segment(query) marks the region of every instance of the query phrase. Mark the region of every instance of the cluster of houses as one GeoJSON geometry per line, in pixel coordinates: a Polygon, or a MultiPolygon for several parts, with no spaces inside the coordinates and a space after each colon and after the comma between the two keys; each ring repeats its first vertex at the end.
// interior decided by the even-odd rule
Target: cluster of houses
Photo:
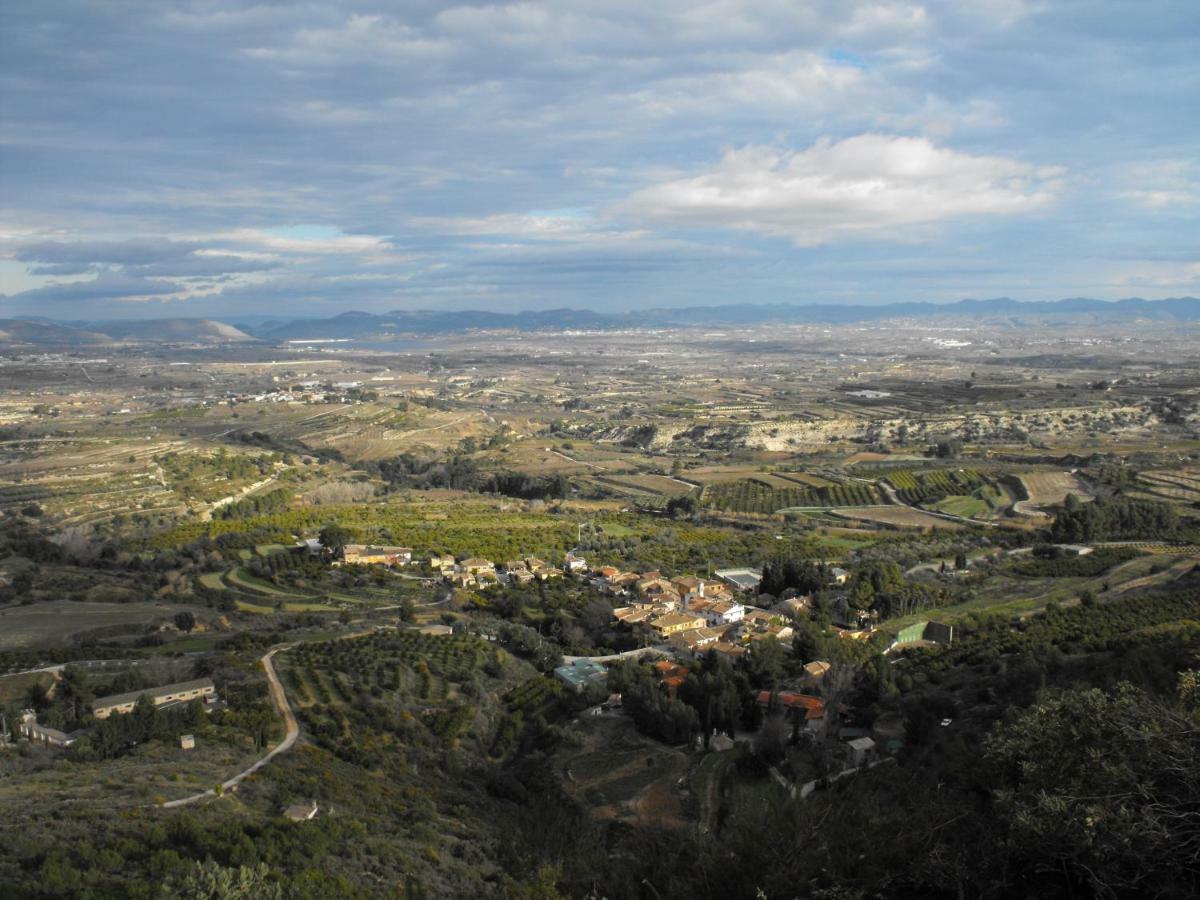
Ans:
{"type": "MultiPolygon", "coordinates": [[[[206,713],[215,708],[217,698],[215,686],[210,679],[205,678],[98,698],[91,703],[91,713],[96,720],[103,720],[115,714],[132,713],[142,696],[148,697],[155,709],[165,709],[196,700],[204,702],[206,713]]],[[[86,730],[69,733],[38,723],[35,710],[27,709],[22,711],[18,726],[19,733],[32,743],[38,743],[48,747],[69,748],[86,734],[86,730]]],[[[184,749],[191,749],[183,742],[184,749]]]]}
{"type": "Polygon", "coordinates": [[[735,656],[745,653],[757,640],[774,639],[788,645],[793,635],[793,629],[787,618],[780,614],[745,603],[738,597],[739,589],[728,582],[689,575],[668,579],[656,572],[644,573],[634,580],[625,581],[628,573],[612,576],[601,570],[601,577],[613,579],[610,586],[624,585],[619,592],[629,597],[627,604],[614,610],[613,616],[619,624],[641,634],[648,642],[669,644],[678,651],[694,654],[713,650],[735,656]]]}
{"type": "MultiPolygon", "coordinates": [[[[435,554],[424,560],[431,571],[441,577],[447,583],[462,588],[486,588],[503,583],[520,585],[562,577],[567,572],[578,574],[587,571],[586,559],[572,552],[566,554],[563,565],[559,567],[535,557],[510,560],[498,566],[490,560],[479,557],[468,557],[460,560],[452,555],[435,554]]],[[[401,568],[414,563],[413,550],[407,547],[359,544],[346,544],[333,562],[333,566],[356,565],[379,565],[391,568],[401,568]]],[[[316,539],[301,542],[299,547],[314,555],[322,554],[325,550],[316,539]]]]}

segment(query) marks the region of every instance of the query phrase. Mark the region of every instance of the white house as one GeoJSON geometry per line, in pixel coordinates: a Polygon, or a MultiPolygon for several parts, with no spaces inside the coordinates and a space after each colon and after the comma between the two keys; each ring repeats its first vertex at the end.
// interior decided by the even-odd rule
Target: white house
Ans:
{"type": "Polygon", "coordinates": [[[742,621],[745,615],[745,608],[742,604],[731,601],[718,601],[710,605],[703,611],[710,626],[726,625],[735,624],[742,621]]]}

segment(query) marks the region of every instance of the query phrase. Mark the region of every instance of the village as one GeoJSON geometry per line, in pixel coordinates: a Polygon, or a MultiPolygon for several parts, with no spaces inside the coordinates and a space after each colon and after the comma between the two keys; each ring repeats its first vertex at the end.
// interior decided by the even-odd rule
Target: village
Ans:
{"type": "MultiPolygon", "coordinates": [[[[397,570],[416,566],[447,588],[487,590],[574,578],[611,602],[613,622],[636,641],[636,649],[608,655],[569,657],[549,673],[569,691],[598,700],[585,714],[594,716],[622,714],[622,694],[608,690],[610,666],[630,661],[648,665],[662,696],[674,702],[689,674],[711,656],[733,664],[761,652],[793,654],[795,630],[812,612],[814,596],[786,588],[779,597],[759,592],[763,573],[751,568],[719,569],[712,576],[680,575],[671,577],[659,571],[632,572],[611,565],[591,566],[580,550],[567,551],[558,566],[534,556],[496,563],[484,558],[436,554],[416,559],[408,546],[345,544],[330,554],[318,538],[299,542],[301,552],[329,556],[331,567],[363,566],[397,570]]],[[[891,758],[904,747],[904,723],[898,715],[885,715],[866,728],[845,701],[845,678],[833,688],[823,682],[834,666],[828,659],[803,660],[794,683],[772,690],[754,690],[752,699],[764,716],[773,715],[788,723],[791,745],[804,745],[830,759],[837,777],[891,758]]],[[[954,627],[922,620],[903,629],[885,653],[895,648],[951,643],[954,627]]],[[[859,613],[851,621],[831,624],[828,629],[838,640],[864,642],[877,633],[878,613],[859,613]]],[[[709,751],[733,751],[738,740],[749,746],[755,733],[732,729],[730,734],[696,735],[696,747],[709,751]]],[[[822,566],[824,590],[842,594],[852,585],[853,573],[837,565],[822,566]]],[[[817,781],[792,784],[772,766],[772,776],[795,797],[804,798],[816,788],[817,781]]],[[[423,635],[451,636],[459,629],[448,624],[418,626],[423,635]]],[[[953,720],[946,718],[939,724],[948,728],[953,720]]]]}

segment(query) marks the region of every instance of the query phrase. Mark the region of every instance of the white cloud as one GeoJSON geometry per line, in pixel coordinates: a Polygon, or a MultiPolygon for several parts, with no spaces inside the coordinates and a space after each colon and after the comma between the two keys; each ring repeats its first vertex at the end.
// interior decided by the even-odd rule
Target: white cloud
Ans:
{"type": "Polygon", "coordinates": [[[865,92],[868,75],[857,66],[828,59],[812,52],[794,51],[787,53],[740,58],[718,71],[672,76],[652,81],[629,97],[635,106],[654,117],[673,115],[707,115],[751,112],[758,116],[783,117],[794,116],[797,111],[826,111],[840,104],[869,102],[865,92]]]}
{"type": "Polygon", "coordinates": [[[410,224],[421,231],[462,236],[507,236],[538,240],[575,241],[609,239],[616,236],[630,236],[627,232],[596,231],[596,222],[589,217],[576,214],[558,214],[552,213],[509,213],[478,217],[422,217],[411,220],[410,224]]]}
{"type": "Polygon", "coordinates": [[[1124,291],[1150,289],[1157,293],[1178,291],[1183,292],[1195,291],[1200,284],[1200,261],[1170,261],[1147,260],[1118,264],[1111,267],[1108,273],[1110,284],[1120,287],[1124,291]]]}
{"type": "Polygon", "coordinates": [[[1200,168],[1192,160],[1180,159],[1172,159],[1133,165],[1124,174],[1123,179],[1129,187],[1116,193],[1119,198],[1131,201],[1147,209],[1153,210],[1179,206],[1200,205],[1200,168]]]}
{"type": "Polygon", "coordinates": [[[823,140],[800,152],[758,146],[729,151],[716,167],[695,176],[668,181],[636,192],[622,207],[625,212],[654,221],[685,226],[733,228],[789,237],[799,245],[815,245],[856,237],[907,239],[911,234],[906,228],[966,216],[1026,213],[1048,204],[1055,196],[1062,169],[1035,166],[1000,156],[975,156],[939,147],[922,138],[864,134],[838,142],[823,140]]]}

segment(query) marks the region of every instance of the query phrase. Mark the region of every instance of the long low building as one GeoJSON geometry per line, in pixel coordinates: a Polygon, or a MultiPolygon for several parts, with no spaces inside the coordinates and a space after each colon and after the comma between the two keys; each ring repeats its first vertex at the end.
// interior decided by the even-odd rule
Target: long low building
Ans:
{"type": "Polygon", "coordinates": [[[143,695],[147,695],[155,707],[178,703],[187,702],[198,699],[204,700],[215,695],[215,687],[211,679],[206,678],[99,698],[92,703],[93,716],[101,720],[115,713],[128,713],[133,711],[138,701],[143,695]]]}
{"type": "Polygon", "coordinates": [[[69,734],[57,729],[39,724],[36,718],[36,713],[32,710],[24,710],[19,726],[20,733],[33,743],[40,743],[46,746],[62,748],[68,748],[75,744],[79,736],[79,732],[69,734]]]}

